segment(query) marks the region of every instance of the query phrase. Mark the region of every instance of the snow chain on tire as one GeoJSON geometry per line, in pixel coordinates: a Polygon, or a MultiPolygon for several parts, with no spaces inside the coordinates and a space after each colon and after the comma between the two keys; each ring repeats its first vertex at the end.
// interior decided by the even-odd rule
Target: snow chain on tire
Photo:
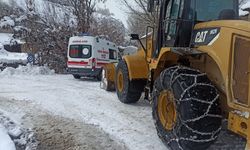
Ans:
{"type": "Polygon", "coordinates": [[[153,97],[153,117],[157,130],[159,136],[165,144],[174,150],[203,150],[207,148],[216,140],[218,135],[221,130],[221,123],[222,119],[221,112],[219,104],[219,96],[217,91],[205,74],[193,69],[181,66],[174,66],[163,71],[154,84],[153,97]],[[171,131],[168,131],[161,122],[159,117],[158,110],[158,105],[159,97],[160,93],[167,90],[170,91],[174,94],[174,101],[176,108],[177,114],[177,118],[173,128],[171,131]]]}

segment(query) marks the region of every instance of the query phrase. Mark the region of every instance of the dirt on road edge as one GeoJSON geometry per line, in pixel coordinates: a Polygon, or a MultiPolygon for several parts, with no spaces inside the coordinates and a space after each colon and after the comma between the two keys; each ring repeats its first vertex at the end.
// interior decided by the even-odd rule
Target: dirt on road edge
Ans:
{"type": "Polygon", "coordinates": [[[32,104],[26,101],[21,101],[11,100],[0,98],[0,109],[1,109],[7,112],[13,113],[21,113],[17,111],[22,111],[25,115],[21,119],[21,123],[25,128],[29,128],[32,126],[36,137],[39,144],[38,145],[37,150],[127,150],[125,144],[118,142],[114,140],[106,133],[97,126],[93,125],[86,124],[83,122],[61,117],[62,116],[56,116],[42,110],[40,110],[32,104]]]}

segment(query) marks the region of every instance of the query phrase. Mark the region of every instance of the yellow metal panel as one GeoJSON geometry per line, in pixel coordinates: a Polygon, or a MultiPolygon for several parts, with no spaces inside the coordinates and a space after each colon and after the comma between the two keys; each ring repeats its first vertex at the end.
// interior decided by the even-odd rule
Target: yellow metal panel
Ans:
{"type": "Polygon", "coordinates": [[[161,59],[165,59],[165,56],[168,55],[169,51],[170,53],[170,48],[169,48],[165,47],[167,48],[162,48],[160,52],[159,57],[156,59],[152,59],[150,65],[150,69],[155,69],[160,66],[158,65],[161,65],[160,62],[161,59]]]}
{"type": "Polygon", "coordinates": [[[129,76],[130,80],[137,79],[147,79],[148,77],[148,75],[149,71],[147,62],[145,57],[145,53],[142,51],[137,51],[139,52],[134,55],[124,56],[123,58],[126,62],[129,72],[129,76]]]}
{"type": "MultiPolygon", "coordinates": [[[[196,48],[207,53],[214,60],[218,66],[225,84],[225,93],[227,97],[227,105],[232,109],[241,111],[235,111],[229,112],[228,124],[228,128],[232,131],[246,138],[247,140],[246,150],[250,150],[250,121],[249,116],[245,118],[244,113],[238,113],[243,112],[250,113],[250,107],[245,105],[239,104],[233,97],[233,91],[232,87],[233,83],[233,76],[234,50],[235,44],[234,46],[236,36],[242,36],[240,37],[250,38],[250,23],[245,21],[236,21],[216,21],[198,24],[195,28],[197,29],[215,27],[221,27],[219,38],[211,45],[207,46],[201,46],[196,48]]],[[[249,98],[248,103],[250,102],[249,98]]]]}
{"type": "Polygon", "coordinates": [[[250,149],[250,120],[248,115],[248,118],[244,117],[244,113],[238,113],[241,111],[233,111],[235,112],[230,112],[229,115],[228,124],[228,128],[235,133],[240,135],[246,138],[247,140],[246,150],[250,150],[249,147],[250,149]]]}
{"type": "MultiPolygon", "coordinates": [[[[229,106],[229,107],[240,110],[245,111],[250,111],[250,108],[244,107],[236,103],[235,102],[233,98],[231,85],[232,85],[232,71],[233,64],[232,66],[232,61],[233,55],[232,57],[233,51],[232,53],[233,49],[234,45],[233,46],[234,41],[233,38],[236,33],[243,36],[250,37],[250,32],[247,32],[230,28],[221,28],[220,35],[219,37],[212,45],[208,46],[203,46],[197,47],[197,49],[206,53],[215,61],[219,68],[222,74],[225,85],[225,89],[227,97],[227,102],[229,106]]],[[[212,26],[206,26],[207,28],[212,26]]]]}
{"type": "Polygon", "coordinates": [[[235,112],[230,112],[229,115],[229,120],[228,118],[229,123],[228,124],[228,128],[232,131],[238,134],[239,134],[244,137],[247,138],[247,137],[250,138],[250,119],[245,117],[243,113],[242,114],[235,112]]]}

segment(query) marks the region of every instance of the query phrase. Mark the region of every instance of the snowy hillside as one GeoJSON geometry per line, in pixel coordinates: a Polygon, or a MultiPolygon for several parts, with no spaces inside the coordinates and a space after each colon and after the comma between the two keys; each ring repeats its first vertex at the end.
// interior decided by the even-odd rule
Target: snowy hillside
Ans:
{"type": "MultiPolygon", "coordinates": [[[[56,3],[51,2],[47,0],[34,0],[34,6],[28,6],[30,7],[34,7],[35,12],[39,13],[43,18],[48,18],[48,14],[49,16],[53,16],[53,20],[55,20],[59,23],[66,23],[72,25],[70,26],[76,25],[76,18],[73,14],[70,7],[56,3]]],[[[11,6],[14,5],[20,8],[25,11],[28,11],[28,8],[25,1],[27,0],[17,0],[13,2],[12,2],[9,0],[0,0],[1,1],[11,6]]],[[[46,20],[49,21],[51,20],[46,20]]]]}

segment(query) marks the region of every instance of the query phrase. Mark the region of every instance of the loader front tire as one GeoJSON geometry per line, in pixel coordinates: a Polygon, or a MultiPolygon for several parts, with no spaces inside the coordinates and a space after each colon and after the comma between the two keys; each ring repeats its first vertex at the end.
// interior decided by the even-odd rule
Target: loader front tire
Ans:
{"type": "Polygon", "coordinates": [[[131,103],[136,103],[140,99],[142,92],[144,88],[144,81],[130,81],[129,77],[129,73],[128,68],[126,64],[125,60],[121,60],[118,64],[116,68],[116,76],[115,80],[116,88],[117,95],[119,99],[122,103],[130,104],[131,103]]]}
{"type": "Polygon", "coordinates": [[[179,66],[174,66],[163,71],[154,84],[153,99],[153,117],[158,134],[164,143],[173,150],[203,150],[207,148],[216,140],[221,128],[221,120],[222,122],[221,112],[219,104],[219,96],[217,91],[205,74],[201,73],[198,71],[190,68],[179,66]]]}

